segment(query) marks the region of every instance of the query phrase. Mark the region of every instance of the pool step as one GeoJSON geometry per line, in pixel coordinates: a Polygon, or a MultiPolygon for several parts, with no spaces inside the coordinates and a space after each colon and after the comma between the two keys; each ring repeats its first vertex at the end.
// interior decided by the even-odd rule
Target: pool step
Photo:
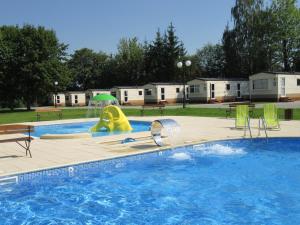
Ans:
{"type": "Polygon", "coordinates": [[[12,184],[17,184],[18,182],[18,176],[14,176],[10,177],[0,178],[0,186],[4,186],[12,184]]]}

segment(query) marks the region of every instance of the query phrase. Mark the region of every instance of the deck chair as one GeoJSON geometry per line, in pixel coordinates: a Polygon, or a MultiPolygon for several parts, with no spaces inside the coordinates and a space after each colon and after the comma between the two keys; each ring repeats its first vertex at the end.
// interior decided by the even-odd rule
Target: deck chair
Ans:
{"type": "Polygon", "coordinates": [[[247,125],[249,117],[249,109],[248,105],[237,105],[236,108],[236,115],[235,124],[235,128],[241,129],[245,129],[247,125]]]}
{"type": "Polygon", "coordinates": [[[274,103],[264,104],[264,118],[267,130],[268,129],[280,129],[280,126],[278,116],[277,108],[275,104],[274,103]]]}

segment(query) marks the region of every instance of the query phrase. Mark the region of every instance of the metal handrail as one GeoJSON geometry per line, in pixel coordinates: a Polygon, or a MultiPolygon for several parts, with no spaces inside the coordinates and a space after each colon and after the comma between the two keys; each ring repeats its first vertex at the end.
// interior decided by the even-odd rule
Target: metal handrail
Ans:
{"type": "Polygon", "coordinates": [[[246,127],[247,125],[247,129],[248,128],[251,139],[252,139],[252,135],[250,123],[250,117],[247,117],[246,121],[246,125],[244,130],[244,136],[246,136],[246,131],[247,131],[246,127]]]}
{"type": "Polygon", "coordinates": [[[265,119],[262,117],[260,117],[259,120],[258,135],[259,136],[260,136],[261,124],[262,123],[263,128],[265,132],[266,139],[268,139],[267,128],[265,119]]]}

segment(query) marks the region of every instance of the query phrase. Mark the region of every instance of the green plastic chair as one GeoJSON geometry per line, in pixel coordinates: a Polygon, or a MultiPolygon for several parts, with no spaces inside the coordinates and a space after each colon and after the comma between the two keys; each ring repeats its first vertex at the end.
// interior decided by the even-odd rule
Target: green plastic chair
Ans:
{"type": "Polygon", "coordinates": [[[248,119],[249,117],[249,109],[248,105],[237,105],[236,108],[236,114],[235,127],[238,128],[246,128],[248,119]]]}
{"type": "Polygon", "coordinates": [[[278,116],[277,108],[275,104],[274,103],[264,104],[264,119],[266,124],[266,128],[269,129],[279,129],[280,127],[278,116]]]}

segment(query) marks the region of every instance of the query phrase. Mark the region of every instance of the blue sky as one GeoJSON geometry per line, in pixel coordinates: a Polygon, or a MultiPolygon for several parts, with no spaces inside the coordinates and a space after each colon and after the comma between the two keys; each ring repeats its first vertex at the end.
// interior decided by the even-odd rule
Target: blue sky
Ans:
{"type": "Polygon", "coordinates": [[[234,4],[235,0],[154,0],[62,0],[0,0],[1,6],[0,21],[0,25],[22,25],[26,23],[36,25],[41,25],[51,29],[55,30],[60,41],[69,44],[69,54],[77,49],[85,47],[93,49],[96,51],[102,50],[108,53],[115,53],[119,39],[123,37],[132,37],[136,36],[142,42],[146,40],[151,41],[155,36],[157,29],[165,30],[171,21],[176,29],[176,33],[183,42],[189,53],[193,53],[207,43],[216,43],[220,41],[222,36],[223,31],[227,23],[231,23],[230,9],[234,4]]]}

